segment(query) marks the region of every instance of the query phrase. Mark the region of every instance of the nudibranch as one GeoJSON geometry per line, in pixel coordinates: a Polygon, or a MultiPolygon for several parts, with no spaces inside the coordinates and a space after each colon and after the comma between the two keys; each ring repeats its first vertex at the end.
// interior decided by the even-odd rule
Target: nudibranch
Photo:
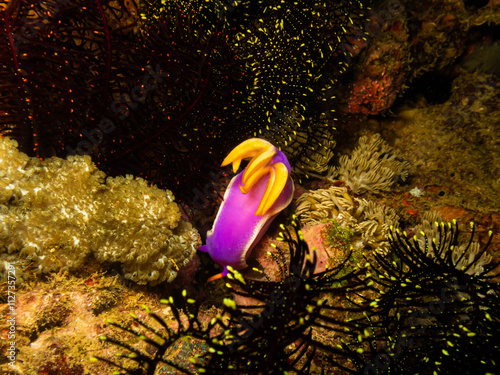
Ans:
{"type": "Polygon", "coordinates": [[[232,164],[234,174],[238,170],[243,159],[252,158],[246,167],[230,181],[212,228],[207,234],[206,245],[201,246],[199,250],[207,252],[216,263],[224,268],[223,272],[208,279],[211,281],[226,276],[228,272],[228,265],[234,269],[242,269],[247,267],[246,260],[252,250],[262,237],[275,217],[291,202],[294,190],[290,165],[285,155],[269,142],[262,139],[252,138],[243,142],[233,149],[223,161],[221,166],[232,164]]]}

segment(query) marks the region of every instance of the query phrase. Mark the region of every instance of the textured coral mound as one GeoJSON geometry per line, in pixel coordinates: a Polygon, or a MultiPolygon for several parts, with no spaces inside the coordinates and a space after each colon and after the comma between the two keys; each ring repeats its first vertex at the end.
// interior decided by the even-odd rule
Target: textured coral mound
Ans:
{"type": "Polygon", "coordinates": [[[24,257],[34,261],[41,273],[62,269],[72,271],[80,268],[93,256],[100,262],[120,262],[126,278],[142,284],[154,285],[166,281],[172,281],[181,267],[189,262],[199,245],[199,235],[190,223],[181,221],[178,207],[171,192],[148,185],[144,179],[129,177],[108,177],[93,164],[89,156],[73,156],[67,160],[56,158],[41,161],[35,158],[30,159],[17,150],[15,141],[4,138],[0,143],[0,253],[19,253],[24,257]]]}

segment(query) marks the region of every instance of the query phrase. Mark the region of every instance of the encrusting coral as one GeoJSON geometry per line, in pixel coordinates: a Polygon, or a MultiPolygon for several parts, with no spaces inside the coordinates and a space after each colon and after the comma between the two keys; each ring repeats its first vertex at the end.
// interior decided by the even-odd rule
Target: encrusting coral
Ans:
{"type": "Polygon", "coordinates": [[[0,185],[3,189],[0,204],[0,252],[19,253],[24,257],[34,261],[40,272],[49,272],[61,269],[73,271],[82,267],[92,254],[100,262],[121,262],[125,277],[141,284],[155,285],[164,281],[172,281],[181,267],[189,262],[199,245],[199,234],[190,224],[181,220],[179,210],[170,191],[149,186],[144,179],[129,177],[108,177],[93,164],[89,156],[73,156],[66,160],[55,158],[42,161],[35,158],[30,159],[18,151],[16,142],[5,138],[0,141],[0,185]]]}
{"type": "Polygon", "coordinates": [[[404,181],[407,177],[410,166],[409,163],[403,160],[399,152],[384,141],[378,133],[370,137],[364,136],[359,139],[359,144],[350,157],[345,155],[340,158],[338,167],[339,179],[345,182],[355,193],[360,194],[367,192],[376,193],[382,191],[391,191],[398,180],[404,181]]]}

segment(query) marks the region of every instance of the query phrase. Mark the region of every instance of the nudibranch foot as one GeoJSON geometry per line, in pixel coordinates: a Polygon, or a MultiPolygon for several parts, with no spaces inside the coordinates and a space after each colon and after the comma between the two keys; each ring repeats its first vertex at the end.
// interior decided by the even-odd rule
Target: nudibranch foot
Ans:
{"type": "MultiPolygon", "coordinates": [[[[224,277],[228,274],[228,270],[225,266],[224,269],[221,273],[219,273],[214,275],[207,279],[207,282],[209,282],[217,280],[224,277]]],[[[209,252],[207,245],[201,245],[198,250],[204,252],[209,252]]]]}

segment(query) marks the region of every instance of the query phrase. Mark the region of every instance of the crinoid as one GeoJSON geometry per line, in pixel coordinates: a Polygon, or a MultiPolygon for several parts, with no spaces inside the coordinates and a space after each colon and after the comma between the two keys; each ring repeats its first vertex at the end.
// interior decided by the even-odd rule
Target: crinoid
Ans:
{"type": "Polygon", "coordinates": [[[322,114],[329,112],[322,104],[337,75],[346,70],[342,46],[365,19],[365,7],[360,0],[286,2],[279,0],[264,0],[228,2],[219,0],[156,0],[134,1],[90,0],[60,1],[12,0],[0,12],[0,102],[0,133],[16,139],[22,151],[37,157],[65,157],[69,154],[89,154],[101,169],[112,175],[133,174],[161,187],[172,189],[177,199],[194,206],[198,191],[206,192],[210,173],[219,173],[218,164],[226,151],[245,139],[265,133],[267,138],[287,151],[297,169],[323,171],[332,146],[332,124],[322,114]],[[298,120],[290,121],[292,111],[296,112],[298,120]]]}
{"type": "Polygon", "coordinates": [[[195,196],[194,187],[202,191],[209,180],[209,171],[213,174],[227,149],[228,137],[242,139],[247,136],[234,127],[235,119],[232,109],[235,105],[234,95],[241,89],[242,70],[241,64],[230,48],[227,37],[230,31],[222,20],[218,20],[217,9],[211,1],[187,0],[166,1],[152,0],[144,2],[140,8],[141,16],[140,33],[131,39],[132,49],[128,56],[134,65],[141,64],[146,71],[152,68],[162,70],[157,74],[159,80],[140,92],[140,101],[131,99],[132,89],[125,74],[121,77],[120,86],[114,94],[114,99],[121,98],[121,102],[116,106],[118,119],[123,118],[112,135],[121,143],[100,150],[99,162],[115,173],[128,173],[135,171],[149,180],[169,188],[184,201],[191,204],[195,196]],[[183,186],[179,190],[174,186],[183,186]]]}
{"type": "Polygon", "coordinates": [[[362,29],[362,23],[366,20],[368,8],[360,0],[327,2],[312,0],[297,2],[288,2],[281,0],[243,0],[225,14],[231,24],[238,25],[231,45],[243,62],[245,76],[250,77],[240,95],[242,105],[237,108],[246,121],[245,126],[257,136],[266,138],[285,152],[295,169],[304,174],[325,170],[324,161],[315,159],[319,153],[326,160],[333,145],[334,117],[330,109],[332,104],[325,104],[333,99],[329,91],[335,84],[337,79],[347,68],[344,46],[357,39],[353,36],[362,29]]]}
{"type": "Polygon", "coordinates": [[[192,363],[182,363],[174,358],[166,358],[166,353],[182,340],[187,338],[191,338],[199,343],[207,343],[214,339],[221,339],[220,329],[218,334],[213,334],[218,322],[215,318],[207,325],[203,325],[198,318],[200,305],[194,300],[187,298],[187,294],[184,289],[180,298],[171,297],[160,302],[168,305],[172,314],[174,323],[169,324],[161,317],[144,306],[145,311],[154,323],[155,327],[143,320],[132,314],[134,325],[143,327],[142,331],[108,320],[108,324],[130,334],[129,337],[142,340],[148,348],[145,352],[127,343],[125,339],[121,339],[105,336],[100,337],[101,341],[108,342],[124,349],[129,352],[128,354],[116,353],[115,355],[123,360],[113,361],[100,356],[92,357],[91,361],[101,360],[121,370],[115,374],[143,374],[154,375],[159,368],[166,366],[188,374],[195,373],[192,363]]]}
{"type": "MultiPolygon", "coordinates": [[[[279,239],[289,250],[288,254],[277,246],[275,253],[269,253],[273,258],[277,266],[279,275],[275,281],[266,274],[261,280],[244,278],[236,271],[230,272],[230,285],[235,295],[256,302],[249,305],[236,303],[231,300],[226,300],[226,309],[230,316],[229,323],[223,328],[230,332],[231,339],[226,348],[233,356],[221,356],[216,363],[210,361],[210,369],[217,374],[217,366],[228,369],[234,368],[243,373],[290,373],[306,374],[313,370],[313,358],[319,358],[319,362],[342,368],[348,366],[349,359],[345,351],[335,346],[340,343],[339,335],[348,330],[357,330],[356,325],[348,322],[350,316],[361,313],[361,308],[352,302],[365,288],[361,270],[357,269],[346,272],[343,262],[337,267],[316,273],[317,256],[314,250],[310,251],[294,219],[290,230],[282,224],[279,239]]],[[[350,252],[345,259],[349,259],[350,252]]]]}
{"type": "Polygon", "coordinates": [[[163,187],[167,186],[187,202],[195,197],[191,189],[199,184],[202,191],[210,169],[217,165],[223,151],[223,135],[227,135],[231,112],[224,110],[233,106],[232,97],[239,87],[240,69],[216,15],[213,4],[200,1],[108,1],[15,1],[0,12],[1,29],[0,72],[0,133],[16,139],[22,150],[32,156],[44,157],[89,154],[99,167],[112,175],[133,174],[163,187]]]}
{"type": "MultiPolygon", "coordinates": [[[[153,374],[160,365],[166,365],[187,373],[194,373],[194,368],[190,368],[165,355],[178,340],[191,338],[202,343],[199,352],[189,360],[199,373],[218,374],[274,374],[287,372],[306,374],[323,365],[331,366],[350,371],[354,371],[350,362],[357,356],[342,348],[340,337],[348,331],[357,332],[357,324],[348,321],[361,315],[363,309],[354,302],[366,289],[361,270],[356,268],[350,272],[343,272],[343,266],[315,273],[317,257],[314,251],[310,251],[294,221],[291,230],[283,226],[279,238],[285,246],[270,254],[277,264],[279,276],[275,282],[268,274],[259,279],[245,278],[237,271],[230,268],[228,284],[236,298],[250,300],[251,304],[240,304],[229,298],[224,299],[223,312],[206,324],[200,323],[198,302],[188,299],[161,301],[170,305],[175,322],[173,327],[151,311],[147,311],[158,327],[154,327],[135,317],[134,321],[144,328],[144,332],[113,323],[109,323],[140,339],[153,349],[146,352],[117,339],[106,337],[101,338],[125,349],[131,353],[119,355],[133,361],[144,373],[153,374]]],[[[132,370],[126,364],[99,358],[113,364],[129,374],[132,370]]]]}
{"type": "Polygon", "coordinates": [[[366,373],[418,373],[494,373],[498,367],[498,355],[500,348],[500,303],[498,262],[493,261],[487,251],[492,239],[492,232],[485,246],[480,246],[475,240],[476,227],[471,223],[471,233],[468,239],[460,235],[457,222],[445,223],[438,221],[421,226],[422,230],[410,238],[399,230],[393,231],[390,236],[390,252],[385,255],[377,254],[369,268],[368,283],[379,291],[378,295],[365,301],[372,307],[363,319],[370,334],[362,339],[358,348],[363,355],[357,363],[366,373]]]}

